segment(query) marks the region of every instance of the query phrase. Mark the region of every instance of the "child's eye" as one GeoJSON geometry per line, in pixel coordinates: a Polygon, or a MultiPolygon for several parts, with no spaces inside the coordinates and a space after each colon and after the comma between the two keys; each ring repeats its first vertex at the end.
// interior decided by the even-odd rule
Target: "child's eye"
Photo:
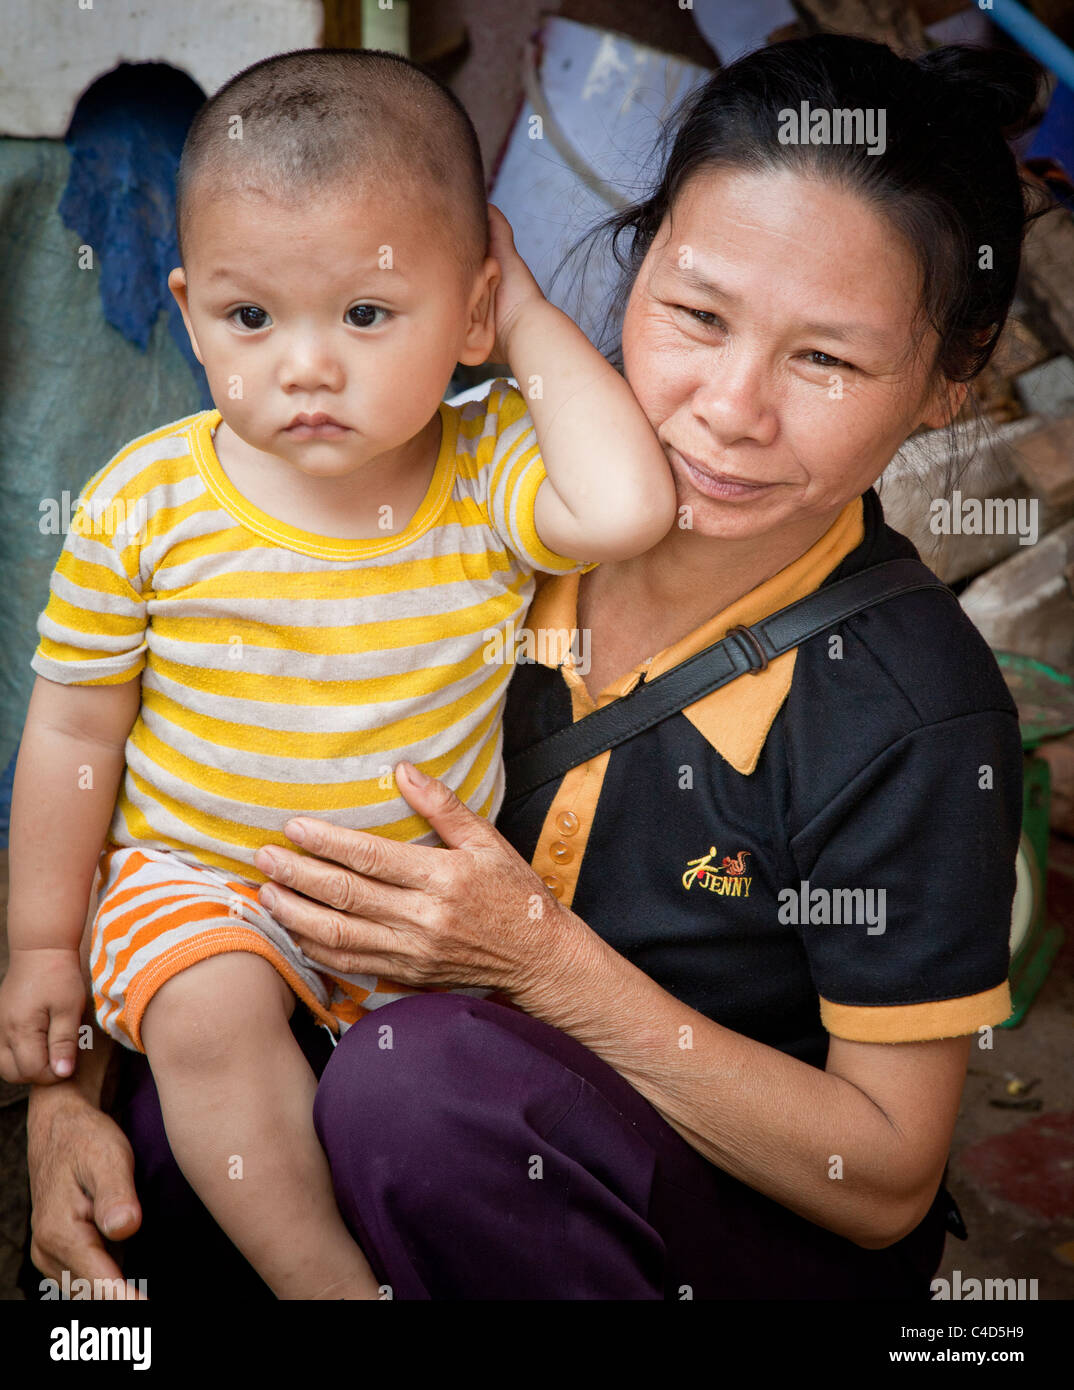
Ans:
{"type": "Polygon", "coordinates": [[[346,317],[352,326],[363,328],[374,326],[375,322],[373,316],[381,314],[389,317],[391,312],[379,306],[367,304],[357,304],[348,309],[346,317]]]}
{"type": "Polygon", "coordinates": [[[234,320],[237,315],[241,316],[241,326],[251,331],[255,331],[264,327],[270,320],[266,312],[256,306],[250,305],[242,305],[233,311],[229,318],[234,320]]]}

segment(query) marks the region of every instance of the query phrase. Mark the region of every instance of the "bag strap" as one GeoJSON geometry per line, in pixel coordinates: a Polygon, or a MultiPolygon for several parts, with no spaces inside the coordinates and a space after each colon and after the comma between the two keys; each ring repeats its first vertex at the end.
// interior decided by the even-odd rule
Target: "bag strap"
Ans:
{"type": "Polygon", "coordinates": [[[860,611],[904,593],[937,588],[954,599],[954,593],[918,559],[897,559],[883,562],[817,590],[749,626],[732,627],[721,641],[712,644],[652,681],[641,680],[629,694],[563,728],[505,760],[508,800],[521,796],[675,714],[743,674],[758,674],[775,659],[860,611]]]}

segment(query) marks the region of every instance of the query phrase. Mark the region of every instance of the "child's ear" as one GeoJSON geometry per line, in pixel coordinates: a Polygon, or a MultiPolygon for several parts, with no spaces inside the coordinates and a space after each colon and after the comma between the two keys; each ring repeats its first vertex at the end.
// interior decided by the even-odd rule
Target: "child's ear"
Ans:
{"type": "Polygon", "coordinates": [[[204,365],[203,359],[199,349],[189,313],[187,289],[187,281],[185,271],[182,267],[176,267],[169,274],[167,284],[180,309],[193,351],[198,361],[204,365]]]}
{"type": "Polygon", "coordinates": [[[495,291],[501,279],[501,271],[498,261],[493,257],[487,257],[475,278],[474,289],[471,296],[466,329],[457,361],[466,365],[478,365],[485,362],[492,351],[496,337],[495,314],[495,291]]]}

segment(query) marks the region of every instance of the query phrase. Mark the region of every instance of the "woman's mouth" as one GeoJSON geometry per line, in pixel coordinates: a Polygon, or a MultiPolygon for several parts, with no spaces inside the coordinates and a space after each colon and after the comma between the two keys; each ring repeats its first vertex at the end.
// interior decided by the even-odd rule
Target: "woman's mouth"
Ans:
{"type": "Polygon", "coordinates": [[[752,498],[771,488],[776,484],[748,480],[723,473],[704,469],[673,447],[672,452],[679,461],[698,490],[707,496],[722,500],[731,500],[741,498],[752,498]]]}

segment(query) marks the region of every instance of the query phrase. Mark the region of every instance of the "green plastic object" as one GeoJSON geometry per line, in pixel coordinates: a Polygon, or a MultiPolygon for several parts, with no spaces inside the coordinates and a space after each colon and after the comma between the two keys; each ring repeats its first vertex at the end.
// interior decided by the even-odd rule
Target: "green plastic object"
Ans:
{"type": "Polygon", "coordinates": [[[1049,827],[1050,773],[1047,761],[1029,754],[1024,761],[1023,820],[1016,867],[1017,879],[1011,926],[1011,963],[1009,977],[1013,1011],[1001,1026],[1008,1028],[1021,1024],[1032,1001],[1042,984],[1063,940],[1062,928],[1047,920],[1045,898],[1049,827]]]}
{"type": "Polygon", "coordinates": [[[1016,864],[1017,882],[1012,910],[1010,983],[1013,1012],[1001,1026],[1010,1028],[1020,1024],[1043,982],[1064,938],[1061,926],[1048,921],[1046,913],[1046,886],[1049,829],[1050,775],[1047,762],[1031,754],[1043,742],[1074,730],[1074,681],[1071,677],[1033,658],[1013,652],[993,650],[1018,710],[1022,744],[1025,751],[1022,831],[1016,864]]]}
{"type": "Polygon", "coordinates": [[[1069,676],[1028,656],[995,649],[994,654],[1018,709],[1023,746],[1027,751],[1035,748],[1044,741],[1074,730],[1074,680],[1069,676]]]}

